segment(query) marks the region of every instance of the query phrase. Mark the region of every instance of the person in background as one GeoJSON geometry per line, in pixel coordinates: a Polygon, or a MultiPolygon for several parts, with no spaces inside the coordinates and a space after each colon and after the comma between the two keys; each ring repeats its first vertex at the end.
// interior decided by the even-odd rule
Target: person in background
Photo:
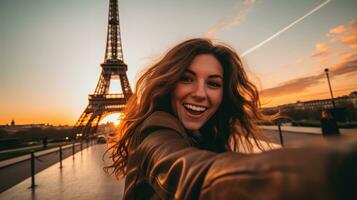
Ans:
{"type": "Polygon", "coordinates": [[[337,124],[335,120],[331,115],[331,113],[327,110],[323,110],[321,114],[322,116],[320,123],[321,123],[322,134],[324,137],[327,136],[333,136],[340,135],[340,131],[339,130],[337,124]]]}
{"type": "Polygon", "coordinates": [[[45,136],[42,141],[43,145],[43,148],[47,148],[48,140],[47,136],[45,136]]]}

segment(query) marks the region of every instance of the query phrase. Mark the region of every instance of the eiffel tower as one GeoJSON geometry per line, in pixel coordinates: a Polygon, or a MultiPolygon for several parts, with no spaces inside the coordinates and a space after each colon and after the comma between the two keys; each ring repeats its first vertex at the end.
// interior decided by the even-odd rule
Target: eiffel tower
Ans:
{"type": "Polygon", "coordinates": [[[89,95],[89,104],[79,118],[75,125],[75,133],[81,133],[84,137],[89,137],[95,134],[97,130],[99,122],[106,116],[113,113],[121,112],[125,107],[125,105],[132,93],[126,73],[127,67],[123,60],[123,54],[120,31],[118,4],[117,0],[109,0],[109,6],[108,25],[106,47],[104,61],[101,65],[102,69],[99,80],[94,93],[89,95]],[[109,94],[110,83],[112,79],[119,79],[120,81],[122,92],[121,94],[109,94]]]}

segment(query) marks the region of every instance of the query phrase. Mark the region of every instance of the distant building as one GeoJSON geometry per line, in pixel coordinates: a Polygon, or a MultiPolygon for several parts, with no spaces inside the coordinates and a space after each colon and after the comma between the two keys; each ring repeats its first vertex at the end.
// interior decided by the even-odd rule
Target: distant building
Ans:
{"type": "Polygon", "coordinates": [[[46,124],[29,124],[15,125],[15,122],[14,124],[12,120],[11,125],[12,126],[1,125],[0,128],[1,128],[7,132],[12,133],[19,131],[26,130],[30,128],[39,128],[44,129],[42,128],[46,128],[48,127],[44,125],[46,124]]]}
{"type": "MultiPolygon", "coordinates": [[[[286,104],[275,107],[263,108],[264,111],[270,112],[274,112],[292,110],[308,110],[312,111],[313,110],[317,110],[332,109],[333,105],[331,99],[323,99],[321,100],[313,100],[304,102],[298,101],[295,103],[286,104]]],[[[334,99],[335,104],[337,108],[341,108],[348,107],[352,108],[357,109],[357,91],[355,91],[347,95],[335,98],[334,99]]]]}
{"type": "Polygon", "coordinates": [[[349,96],[351,97],[351,101],[355,109],[356,107],[357,109],[357,91],[355,91],[351,93],[350,94],[349,96]]]}

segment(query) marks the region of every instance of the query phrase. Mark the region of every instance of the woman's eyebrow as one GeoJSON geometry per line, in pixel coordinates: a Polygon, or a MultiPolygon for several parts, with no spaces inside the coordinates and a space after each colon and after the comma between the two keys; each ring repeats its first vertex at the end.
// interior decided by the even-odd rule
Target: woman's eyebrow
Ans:
{"type": "Polygon", "coordinates": [[[223,80],[223,76],[218,74],[213,74],[215,75],[210,75],[207,77],[212,78],[219,78],[223,80]]]}
{"type": "MultiPolygon", "coordinates": [[[[219,78],[223,79],[223,76],[219,74],[211,74],[213,75],[209,75],[208,78],[219,78]]],[[[193,71],[189,69],[188,68],[185,72],[185,73],[189,73],[195,75],[197,74],[193,71]]]]}
{"type": "Polygon", "coordinates": [[[195,75],[197,74],[193,71],[189,69],[186,69],[185,73],[189,73],[195,75]]]}

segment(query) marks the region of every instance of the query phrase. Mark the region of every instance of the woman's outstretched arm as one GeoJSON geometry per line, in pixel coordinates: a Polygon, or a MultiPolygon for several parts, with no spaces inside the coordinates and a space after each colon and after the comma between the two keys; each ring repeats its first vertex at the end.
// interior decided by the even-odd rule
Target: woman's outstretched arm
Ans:
{"type": "Polygon", "coordinates": [[[143,182],[147,182],[161,199],[287,199],[334,199],[349,195],[356,183],[357,155],[357,140],[343,140],[335,142],[317,142],[291,148],[285,148],[255,155],[249,155],[230,152],[218,154],[193,147],[186,135],[166,118],[157,123],[151,121],[142,131],[145,135],[143,140],[129,156],[128,171],[126,183],[125,198],[131,199],[135,195],[140,196],[138,186],[143,182]],[[139,173],[143,178],[137,177],[139,173]],[[135,180],[138,185],[134,185],[135,180]]]}
{"type": "Polygon", "coordinates": [[[254,155],[248,155],[238,158],[234,153],[224,154],[216,158],[205,177],[201,190],[200,199],[292,199],[357,199],[357,195],[355,191],[357,183],[357,137],[341,137],[327,140],[306,141],[293,146],[254,155]]]}

